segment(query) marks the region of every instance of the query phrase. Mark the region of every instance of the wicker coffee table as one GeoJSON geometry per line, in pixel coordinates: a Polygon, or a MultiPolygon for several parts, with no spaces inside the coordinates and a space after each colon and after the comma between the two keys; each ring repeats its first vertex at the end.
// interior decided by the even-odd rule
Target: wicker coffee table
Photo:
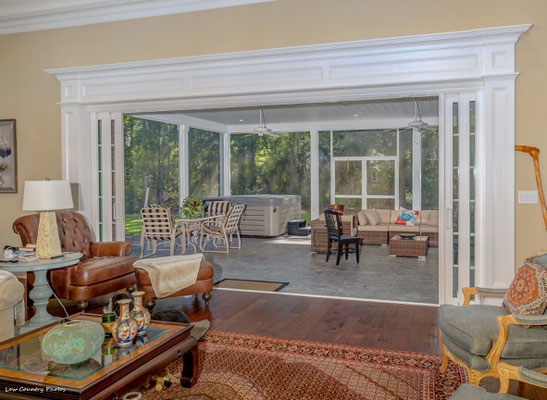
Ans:
{"type": "Polygon", "coordinates": [[[397,235],[391,238],[389,248],[389,255],[392,256],[417,257],[422,260],[425,260],[428,252],[428,247],[429,236],[416,236],[412,239],[403,239],[397,235]]]}

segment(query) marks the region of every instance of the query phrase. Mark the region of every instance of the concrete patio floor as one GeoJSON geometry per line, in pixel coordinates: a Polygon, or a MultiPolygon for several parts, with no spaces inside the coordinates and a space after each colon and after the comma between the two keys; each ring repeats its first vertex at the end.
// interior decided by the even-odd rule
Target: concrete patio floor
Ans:
{"type": "MultiPolygon", "coordinates": [[[[355,255],[350,255],[348,260],[342,259],[339,266],[336,266],[336,256],[331,256],[329,262],[325,261],[326,254],[310,253],[310,238],[281,236],[277,238],[269,239],[243,238],[242,249],[230,249],[230,254],[220,254],[206,253],[206,259],[214,265],[215,282],[226,278],[239,279],[290,282],[279,292],[330,296],[349,297],[379,300],[401,301],[438,304],[438,248],[430,248],[426,260],[410,257],[389,257],[389,247],[367,245],[362,247],[360,264],[355,263],[355,255]]],[[[128,238],[133,244],[133,255],[139,256],[138,238],[128,238]]],[[[160,250],[158,256],[170,255],[168,250],[160,250]]],[[[194,252],[190,249],[188,255],[194,252]]]]}

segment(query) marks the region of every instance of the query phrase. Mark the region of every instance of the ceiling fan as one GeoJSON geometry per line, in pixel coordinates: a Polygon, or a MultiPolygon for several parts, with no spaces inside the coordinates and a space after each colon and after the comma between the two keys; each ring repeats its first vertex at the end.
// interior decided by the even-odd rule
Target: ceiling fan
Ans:
{"type": "Polygon", "coordinates": [[[258,127],[254,128],[253,132],[259,136],[268,135],[273,137],[277,137],[281,136],[279,134],[274,132],[269,128],[266,126],[266,122],[264,114],[262,107],[259,107],[260,122],[258,127]]]}
{"type": "Polygon", "coordinates": [[[429,128],[429,124],[423,121],[422,119],[418,101],[418,98],[414,98],[415,102],[415,116],[414,120],[408,123],[409,128],[423,129],[427,129],[429,128]]]}

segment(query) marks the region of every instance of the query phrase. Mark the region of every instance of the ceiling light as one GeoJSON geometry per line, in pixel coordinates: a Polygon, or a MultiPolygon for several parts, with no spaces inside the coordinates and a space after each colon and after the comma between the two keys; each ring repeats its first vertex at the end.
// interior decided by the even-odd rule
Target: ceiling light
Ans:
{"type": "Polygon", "coordinates": [[[357,114],[352,115],[355,117],[356,117],[360,116],[357,114]]]}
{"type": "Polygon", "coordinates": [[[239,119],[239,122],[244,122],[244,119],[239,119]]]}

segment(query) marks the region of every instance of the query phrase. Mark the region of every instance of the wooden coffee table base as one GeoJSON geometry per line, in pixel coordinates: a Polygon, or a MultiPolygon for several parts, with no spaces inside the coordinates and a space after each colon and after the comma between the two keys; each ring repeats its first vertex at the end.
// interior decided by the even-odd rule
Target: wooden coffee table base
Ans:
{"type": "MultiPolygon", "coordinates": [[[[184,387],[191,387],[197,382],[199,371],[198,343],[190,334],[191,325],[181,324],[159,321],[151,321],[149,339],[142,344],[123,349],[115,347],[113,352],[106,356],[105,348],[112,348],[110,344],[112,339],[106,340],[97,356],[88,362],[96,365],[78,376],[78,369],[66,368],[49,361],[44,361],[40,349],[40,341],[43,336],[55,323],[0,343],[0,387],[3,388],[0,398],[30,399],[118,399],[141,379],[151,375],[161,374],[171,362],[182,356],[183,369],[179,383],[184,387]],[[35,373],[25,366],[39,365],[39,371],[46,369],[49,374],[35,373]]],[[[70,318],[101,322],[100,316],[88,314],[81,314],[70,318]]]]}

